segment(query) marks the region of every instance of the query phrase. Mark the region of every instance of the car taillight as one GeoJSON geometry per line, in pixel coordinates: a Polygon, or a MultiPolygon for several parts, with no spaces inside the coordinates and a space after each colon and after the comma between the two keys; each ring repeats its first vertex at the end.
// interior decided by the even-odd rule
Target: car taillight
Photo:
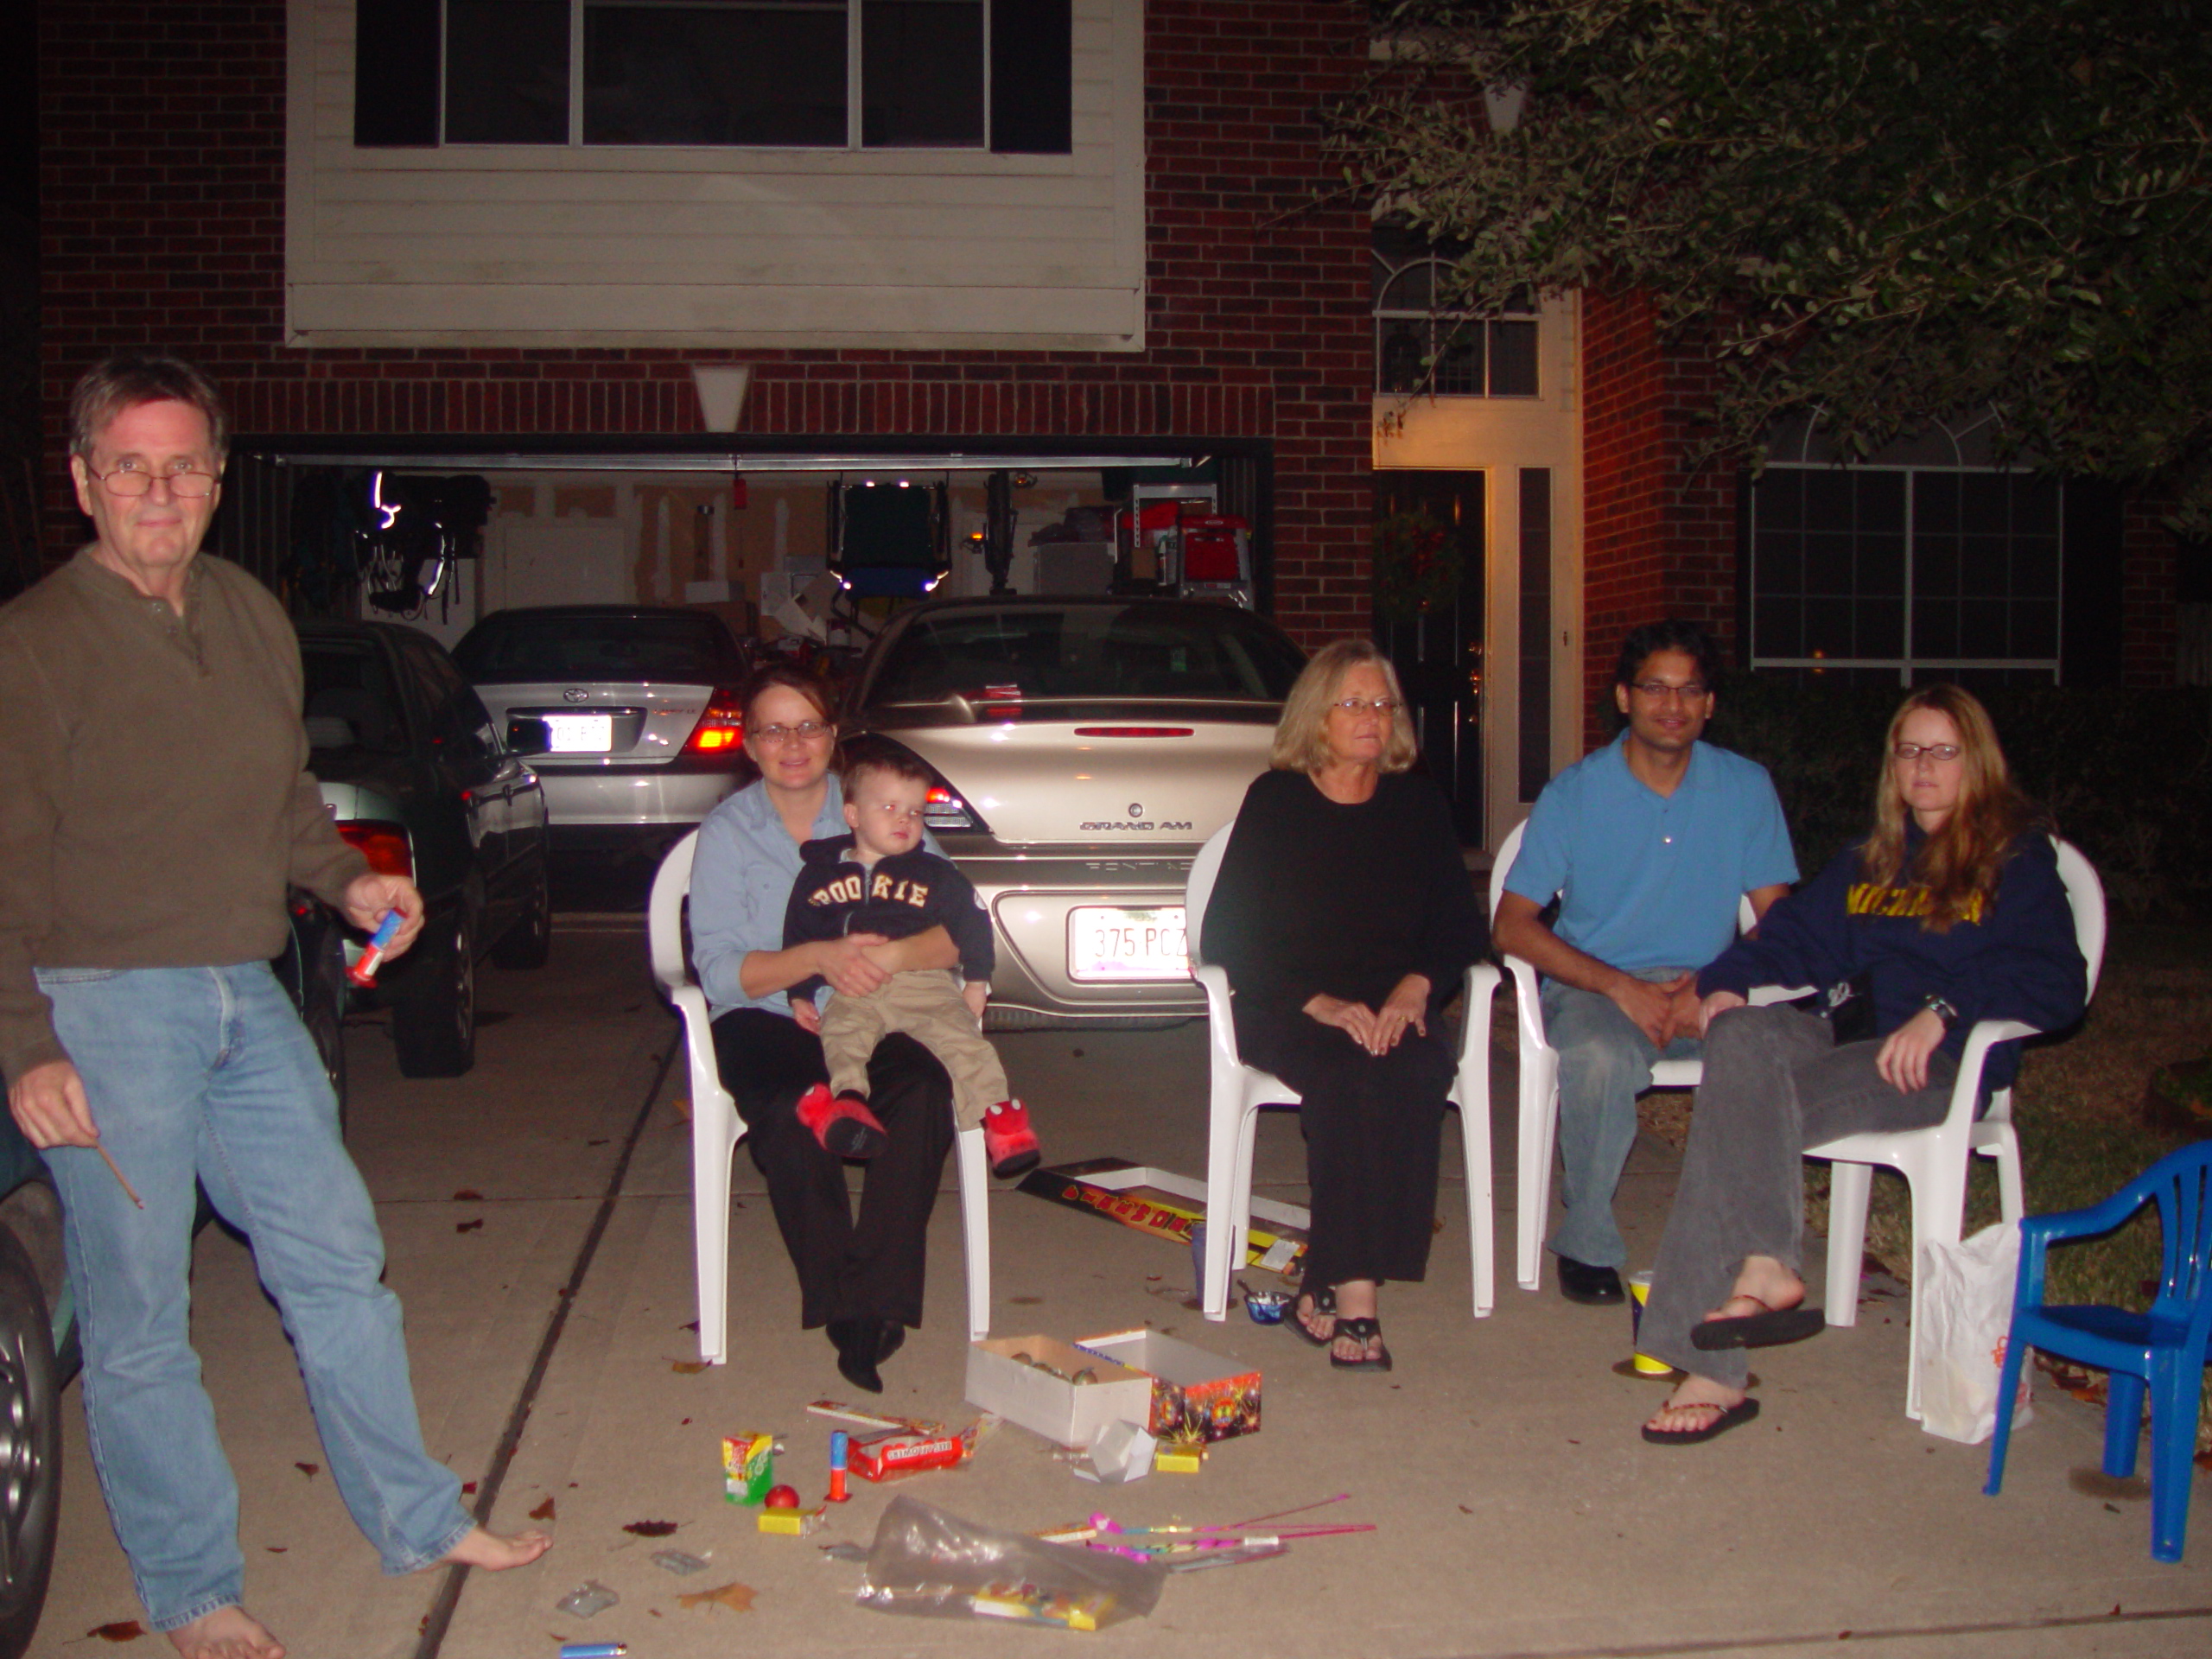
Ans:
{"type": "Polygon", "coordinates": [[[413,864],[410,842],[405,828],[399,824],[372,821],[359,821],[337,824],[340,837],[364,855],[374,872],[413,879],[413,864]]]}
{"type": "Polygon", "coordinates": [[[743,741],[743,710],[737,691],[720,688],[714,692],[683,748],[686,755],[734,755],[743,741]]]}
{"type": "Polygon", "coordinates": [[[962,798],[943,785],[934,785],[927,791],[924,810],[925,824],[933,831],[967,831],[981,828],[980,821],[962,798]]]}

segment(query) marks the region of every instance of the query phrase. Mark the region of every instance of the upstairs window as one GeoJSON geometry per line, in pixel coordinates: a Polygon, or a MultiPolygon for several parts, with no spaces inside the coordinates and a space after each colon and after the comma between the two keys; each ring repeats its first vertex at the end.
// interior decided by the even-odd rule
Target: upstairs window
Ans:
{"type": "Polygon", "coordinates": [[[1537,308],[1524,296],[1517,296],[1503,314],[1491,318],[1438,304],[1452,269],[1448,252],[1386,222],[1376,226],[1371,270],[1377,391],[1387,393],[1419,393],[1457,397],[1535,397],[1539,392],[1537,308]]]}
{"type": "Polygon", "coordinates": [[[355,143],[359,146],[545,145],[988,149],[1000,153],[1067,153],[1071,149],[1071,0],[365,0],[357,6],[355,143]]]}

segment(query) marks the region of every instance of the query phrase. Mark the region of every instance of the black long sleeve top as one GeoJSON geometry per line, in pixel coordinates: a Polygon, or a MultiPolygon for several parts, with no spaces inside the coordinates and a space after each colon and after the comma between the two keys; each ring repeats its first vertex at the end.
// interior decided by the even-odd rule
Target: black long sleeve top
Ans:
{"type": "Polygon", "coordinates": [[[1253,1017],[1279,1020],[1294,1016],[1317,992],[1378,1007],[1408,973],[1429,979],[1431,1014],[1455,995],[1482,937],[1479,911],[1446,801],[1428,778],[1410,773],[1382,774],[1370,799],[1353,805],[1331,801],[1303,772],[1272,771],[1254,780],[1240,809],[1201,929],[1201,959],[1222,964],[1236,990],[1239,1027],[1253,1017]]]}
{"type": "MultiPolygon", "coordinates": [[[[1813,880],[1767,911],[1756,935],[1741,938],[1698,976],[1699,995],[1768,984],[1829,986],[1865,974],[1868,980],[1878,1035],[1887,1035],[1916,1014],[1930,994],[1943,999],[1959,1012],[1941,1048],[1958,1058],[1974,1023],[1983,1019],[2018,1020],[2047,1032],[2064,1027],[2079,1017],[2087,1001],[2087,973],[2052,843],[2046,835],[2031,831],[2013,843],[1996,893],[1978,919],[1960,921],[1941,934],[1922,926],[1926,890],[1909,882],[1878,887],[1863,880],[1859,848],[1846,849],[1813,880]]],[[[2018,1044],[2012,1041],[1991,1051],[1983,1079],[1991,1090],[2008,1086],[2017,1072],[2018,1044]]],[[[1909,849],[1916,853],[1923,837],[1910,830],[1909,849]]]]}

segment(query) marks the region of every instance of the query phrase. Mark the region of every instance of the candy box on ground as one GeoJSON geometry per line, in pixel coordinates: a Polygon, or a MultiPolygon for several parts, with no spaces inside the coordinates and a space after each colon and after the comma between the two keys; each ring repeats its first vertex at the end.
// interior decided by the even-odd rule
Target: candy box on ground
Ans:
{"type": "Polygon", "coordinates": [[[1262,1374],[1257,1369],[1246,1370],[1183,1341],[1146,1327],[1081,1339],[1077,1348],[1149,1376],[1152,1386],[1147,1430],[1163,1443],[1217,1440],[1257,1432],[1261,1426],[1262,1374]]]}
{"type": "Polygon", "coordinates": [[[986,1338],[969,1346],[965,1394],[968,1402],[1064,1446],[1087,1446],[1098,1430],[1116,1421],[1143,1424],[1151,1414],[1153,1379],[1058,1339],[1040,1336],[986,1338]],[[1074,1380],[1086,1373],[1094,1380],[1080,1382],[1074,1380]]]}
{"type": "Polygon", "coordinates": [[[721,1438],[726,1501],[734,1503],[761,1504],[773,1483],[774,1435],[766,1433],[744,1432],[721,1438]]]}

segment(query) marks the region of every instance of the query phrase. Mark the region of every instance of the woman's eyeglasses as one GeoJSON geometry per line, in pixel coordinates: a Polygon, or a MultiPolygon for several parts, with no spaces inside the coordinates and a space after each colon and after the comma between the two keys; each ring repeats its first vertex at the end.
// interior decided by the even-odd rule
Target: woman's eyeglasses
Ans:
{"type": "Polygon", "coordinates": [[[1900,762],[1910,763],[1923,757],[1938,763],[1947,763],[1958,760],[1962,752],[1960,746],[1951,744],[1922,745],[1907,742],[1899,742],[1892,746],[1892,756],[1900,762]]]}
{"type": "Polygon", "coordinates": [[[767,746],[779,746],[791,741],[811,742],[830,733],[833,728],[824,722],[807,720],[796,725],[773,724],[755,728],[752,734],[756,741],[767,746]]]}
{"type": "Polygon", "coordinates": [[[1344,698],[1333,702],[1330,707],[1353,715],[1370,709],[1377,714],[1392,714],[1402,706],[1398,701],[1389,698],[1367,699],[1354,696],[1344,698]]]}

